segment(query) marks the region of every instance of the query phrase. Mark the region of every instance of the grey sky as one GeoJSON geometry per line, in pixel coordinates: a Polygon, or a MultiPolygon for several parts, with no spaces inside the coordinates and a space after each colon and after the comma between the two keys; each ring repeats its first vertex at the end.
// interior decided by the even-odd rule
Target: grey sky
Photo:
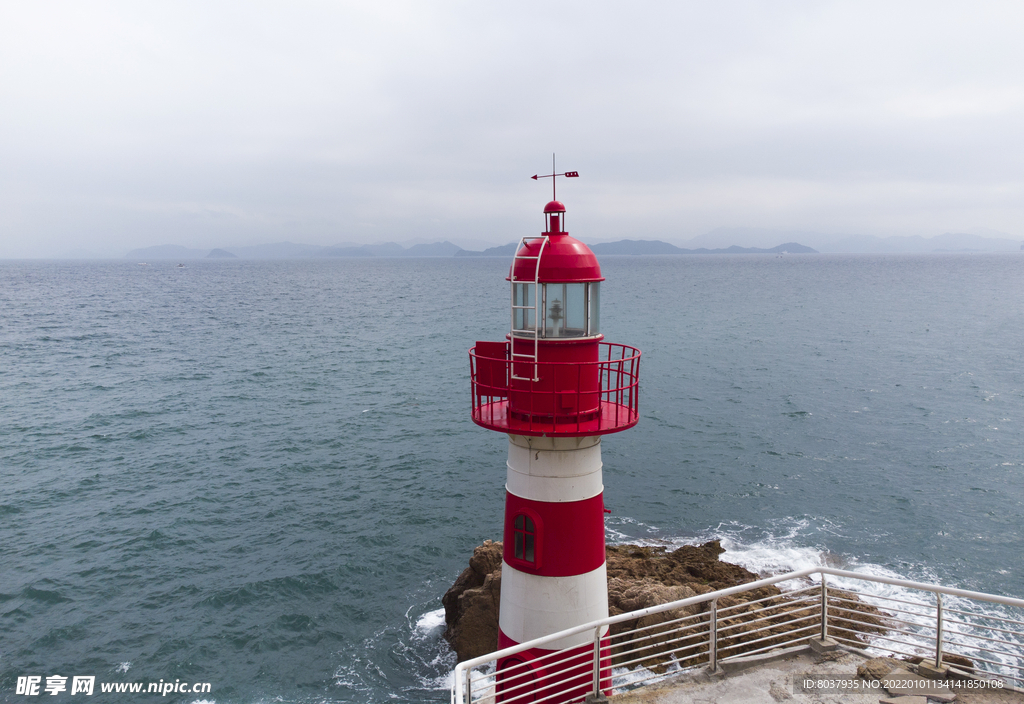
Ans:
{"type": "Polygon", "coordinates": [[[584,240],[655,238],[681,243],[717,227],[753,227],[871,235],[924,235],[987,228],[1024,238],[1024,5],[1017,2],[858,2],[362,2],[78,2],[2,3],[0,10],[0,257],[53,256],[79,251],[118,256],[131,248],[166,243],[205,248],[285,241],[317,244],[449,239],[465,246],[490,246],[538,232],[549,186],[527,178],[550,167],[551,152],[582,177],[561,187],[572,233],[584,240]]]}

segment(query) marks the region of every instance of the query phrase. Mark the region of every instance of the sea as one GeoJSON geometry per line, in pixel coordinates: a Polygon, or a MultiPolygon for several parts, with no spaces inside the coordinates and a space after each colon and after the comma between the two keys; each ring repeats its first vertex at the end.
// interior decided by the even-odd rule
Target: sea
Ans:
{"type": "MultiPolygon", "coordinates": [[[[72,701],[71,677],[95,677],[94,701],[158,700],[223,704],[446,701],[454,658],[444,640],[441,598],[483,539],[500,539],[507,439],[471,423],[468,349],[478,340],[502,340],[509,326],[508,259],[470,257],[261,261],[0,261],[0,702],[72,701]],[[99,682],[210,683],[203,694],[103,695],[99,682]],[[20,678],[67,676],[68,692],[18,695],[20,678]]],[[[642,349],[639,426],[603,440],[607,540],[673,546],[720,539],[727,559],[766,575],[820,564],[1012,596],[1024,596],[1024,255],[952,253],[925,255],[706,255],[603,258],[602,329],[607,339],[642,349]]]]}

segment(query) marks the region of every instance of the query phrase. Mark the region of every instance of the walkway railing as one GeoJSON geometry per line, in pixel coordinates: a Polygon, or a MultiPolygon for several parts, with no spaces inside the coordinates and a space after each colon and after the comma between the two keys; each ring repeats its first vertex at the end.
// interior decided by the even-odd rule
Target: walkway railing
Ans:
{"type": "Polygon", "coordinates": [[[966,675],[999,678],[1011,686],[1024,686],[1024,600],[827,568],[812,568],[603,619],[457,664],[453,675],[452,704],[572,702],[613,689],[631,688],[663,678],[667,673],[706,665],[715,670],[720,663],[819,638],[874,652],[919,658],[938,668],[945,665],[966,675]],[[566,637],[588,632],[594,646],[582,656],[579,646],[521,662],[512,656],[566,637]],[[765,588],[796,580],[804,584],[779,594],[765,588]],[[883,584],[901,588],[897,595],[882,592],[883,584]],[[735,596],[753,592],[753,599],[739,600],[735,596]],[[611,640],[601,640],[611,629],[611,640]]]}

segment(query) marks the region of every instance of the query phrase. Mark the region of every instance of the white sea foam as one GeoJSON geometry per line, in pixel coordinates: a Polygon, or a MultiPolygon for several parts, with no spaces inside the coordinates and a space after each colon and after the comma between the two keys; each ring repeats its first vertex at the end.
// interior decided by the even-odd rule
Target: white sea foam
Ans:
{"type": "Polygon", "coordinates": [[[431,635],[438,635],[437,631],[445,626],[445,610],[442,608],[422,614],[416,621],[413,634],[421,637],[431,635]]]}
{"type": "Polygon", "coordinates": [[[128,671],[132,665],[132,661],[126,661],[118,664],[119,665],[115,668],[115,672],[124,673],[128,672],[128,671]]]}

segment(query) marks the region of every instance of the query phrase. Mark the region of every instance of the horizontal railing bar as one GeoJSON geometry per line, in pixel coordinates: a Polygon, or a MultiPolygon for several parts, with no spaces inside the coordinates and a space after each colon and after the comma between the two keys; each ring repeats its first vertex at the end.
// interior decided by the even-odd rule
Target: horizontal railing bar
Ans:
{"type": "MultiPolygon", "coordinates": [[[[773,650],[795,643],[806,641],[808,638],[806,635],[801,637],[793,638],[777,643],[770,644],[754,650],[737,653],[719,658],[719,662],[724,662],[742,657],[746,657],[773,650]]],[[[793,632],[794,633],[805,631],[813,631],[817,628],[812,625],[793,632]]]]}
{"type": "Polygon", "coordinates": [[[1024,626],[1024,621],[991,615],[978,614],[944,607],[944,613],[953,613],[965,616],[970,616],[978,618],[980,620],[994,620],[1024,626]]]}
{"type": "MultiPolygon", "coordinates": [[[[823,567],[814,571],[828,575],[881,583],[912,589],[968,598],[980,601],[1024,608],[1024,599],[1005,597],[973,591],[953,588],[907,580],[870,575],[864,575],[859,573],[831,568],[823,567]]],[[[874,595],[862,595],[871,598],[878,598],[874,595]]]]}
{"type": "MultiPolygon", "coordinates": [[[[931,626],[926,626],[919,621],[913,621],[899,618],[887,613],[880,616],[876,616],[872,614],[866,614],[860,611],[843,607],[831,607],[830,612],[836,612],[836,618],[844,618],[850,620],[852,615],[858,615],[880,619],[888,623],[901,623],[910,625],[935,628],[933,623],[931,626]]],[[[916,614],[904,612],[897,612],[912,616],[923,616],[920,614],[916,614]]],[[[929,620],[933,622],[935,618],[934,613],[929,620]]],[[[858,621],[868,625],[869,621],[858,621]]]]}
{"type": "Polygon", "coordinates": [[[835,636],[829,636],[838,642],[847,644],[858,649],[870,649],[892,653],[910,658],[916,657],[920,657],[919,653],[908,652],[880,645],[872,645],[866,646],[863,642],[852,639],[835,636]]]}
{"type": "MultiPolygon", "coordinates": [[[[869,595],[860,595],[858,592],[858,596],[865,596],[875,600],[886,602],[885,608],[895,610],[904,611],[908,613],[917,613],[910,610],[902,610],[888,605],[891,603],[903,604],[917,607],[921,610],[931,612],[935,611],[936,605],[932,603],[902,599],[898,599],[894,597],[869,595]]],[[[830,601],[850,603],[862,603],[857,599],[853,599],[832,593],[829,596],[830,601]]]]}
{"type": "MultiPolygon", "coordinates": [[[[664,635],[678,635],[678,637],[665,640],[637,647],[627,647],[634,645],[637,641],[630,641],[617,646],[612,646],[612,656],[616,658],[621,658],[622,656],[635,654],[639,652],[660,646],[665,646],[692,638],[699,638],[708,635],[711,631],[703,631],[698,633],[681,635],[674,633],[668,633],[664,635]]],[[[707,641],[702,641],[689,645],[681,646],[677,648],[663,650],[664,653],[670,651],[675,652],[697,648],[707,645],[707,641]]],[[[650,655],[646,655],[643,657],[650,657],[650,655]]]]}
{"type": "Polygon", "coordinates": [[[723,614],[726,609],[718,609],[719,620],[734,620],[761,614],[766,614],[770,617],[775,616],[788,611],[797,610],[820,604],[820,596],[816,597],[805,597],[782,604],[772,604],[764,606],[760,608],[723,614]]]}
{"type": "Polygon", "coordinates": [[[788,642],[788,638],[791,634],[814,628],[815,626],[811,625],[787,631],[785,634],[771,635],[751,640],[747,640],[729,645],[720,645],[718,649],[719,653],[723,651],[747,646],[768,640],[777,639],[784,639],[784,642],[788,642]]]}
{"type": "MultiPolygon", "coordinates": [[[[892,638],[879,634],[871,634],[871,639],[878,639],[896,643],[901,643],[907,645],[914,645],[916,644],[892,638]]],[[[862,635],[866,635],[858,631],[842,626],[834,625],[830,625],[830,632],[833,630],[837,630],[862,635]]],[[[910,635],[919,636],[923,641],[928,642],[928,637],[916,633],[914,634],[905,634],[910,635]]]]}
{"type": "MultiPolygon", "coordinates": [[[[967,634],[960,632],[945,631],[945,641],[957,645],[965,645],[976,640],[978,640],[1012,646],[1020,646],[1018,642],[1000,639],[974,634],[967,634]]],[[[1023,653],[1017,657],[1024,657],[1023,653]]]]}
{"type": "Polygon", "coordinates": [[[805,592],[815,591],[820,593],[820,587],[815,586],[813,587],[762,598],[757,600],[745,601],[730,606],[718,608],[718,613],[723,614],[729,611],[773,600],[778,602],[771,607],[782,607],[786,606],[790,603],[800,601],[800,599],[789,599],[793,596],[805,592]]]}
{"type": "MultiPolygon", "coordinates": [[[[689,638],[700,637],[707,634],[708,632],[701,633],[681,635],[677,638],[660,641],[644,645],[638,645],[637,641],[642,639],[627,642],[617,646],[613,646],[613,656],[616,657],[638,653],[642,651],[657,647],[660,645],[666,645],[684,640],[689,638]],[[627,647],[635,644],[639,647],[627,647]]],[[[698,647],[699,643],[692,646],[682,646],[678,650],[688,649],[692,647],[698,647]]]]}
{"type": "MultiPolygon", "coordinates": [[[[922,629],[930,629],[930,633],[928,630],[923,631],[915,631],[898,628],[887,628],[885,632],[892,633],[898,633],[913,637],[925,639],[934,639],[935,635],[935,626],[921,626],[922,629]]],[[[917,624],[908,624],[911,625],[919,625],[917,624]]],[[[856,632],[861,633],[861,631],[856,632]]]]}
{"type": "MultiPolygon", "coordinates": [[[[935,604],[926,602],[914,601],[887,596],[871,594],[866,594],[856,593],[860,596],[874,600],[883,601],[887,603],[897,603],[915,606],[933,611],[935,608],[935,604]]],[[[838,596],[834,596],[830,594],[830,600],[841,600],[845,598],[838,596]]],[[[848,599],[845,601],[854,602],[854,600],[848,599]]],[[[887,606],[885,608],[891,608],[887,606]]]]}
{"type": "MultiPolygon", "coordinates": [[[[802,611],[811,607],[801,607],[799,608],[782,610],[782,612],[769,614],[757,618],[745,619],[732,624],[722,626],[718,629],[720,634],[726,631],[748,625],[783,617],[791,611],[802,611]]],[[[750,612],[750,615],[764,612],[763,611],[750,612]]],[[[820,614],[813,614],[816,617],[820,614]]]]}
{"type": "Polygon", "coordinates": [[[707,622],[707,612],[701,612],[699,613],[690,615],[667,621],[666,621],[621,632],[612,637],[613,639],[622,637],[628,635],[657,628],[662,628],[675,623],[679,623],[685,620],[704,619],[686,628],[698,626],[707,622]]]}
{"type": "MultiPolygon", "coordinates": [[[[912,625],[923,626],[920,622],[897,618],[886,612],[878,616],[858,610],[841,606],[832,606],[830,602],[830,613],[835,613],[834,618],[839,618],[847,620],[853,620],[866,625],[876,625],[870,623],[870,621],[854,619],[853,616],[860,616],[866,618],[875,618],[889,622],[904,623],[908,625],[912,625]]],[[[901,611],[896,612],[914,616],[924,616],[921,614],[917,614],[901,611]]],[[[930,620],[934,621],[934,615],[931,615],[930,620]]]]}
{"type": "Polygon", "coordinates": [[[1019,636],[1024,638],[1024,632],[994,627],[988,627],[967,621],[963,621],[956,619],[944,619],[945,623],[949,623],[966,626],[971,628],[993,632],[1004,633],[1019,636]]]}
{"type": "Polygon", "coordinates": [[[1024,668],[1017,666],[986,659],[978,656],[963,656],[968,657],[973,661],[985,663],[996,666],[996,667],[1013,669],[1024,672],[1024,668]]]}
{"type": "MultiPolygon", "coordinates": [[[[1004,651],[994,648],[976,645],[971,649],[984,653],[989,653],[997,655],[1004,655],[1013,658],[1018,661],[1024,662],[1024,657],[1018,652],[1010,652],[1004,651]]],[[[964,647],[970,647],[973,645],[969,643],[950,643],[953,645],[964,647]]],[[[1024,670],[1024,665],[1018,666],[1007,665],[1024,670]]],[[[970,657],[969,655],[961,653],[966,657],[970,657]]]]}
{"type": "MultiPolygon", "coordinates": [[[[622,648],[619,649],[611,655],[616,658],[638,654],[642,651],[658,647],[660,645],[666,645],[683,640],[685,638],[678,638],[670,640],[630,649],[622,648]]],[[[683,646],[671,649],[663,649],[656,652],[644,655],[641,659],[647,659],[651,657],[668,653],[674,653],[706,646],[706,642],[696,643],[697,644],[683,646]]]]}
{"type": "MultiPolygon", "coordinates": [[[[819,618],[819,614],[815,613],[810,615],[794,619],[784,622],[776,624],[769,624],[753,630],[742,632],[742,635],[751,635],[775,628],[781,628],[788,625],[805,621],[819,618]]],[[[736,638],[741,637],[736,635],[728,636],[722,636],[724,629],[719,628],[718,632],[720,641],[726,638],[736,638]]],[[[786,632],[778,634],[781,638],[786,632]]],[[[749,641],[742,641],[745,643],[749,641]]]]}

